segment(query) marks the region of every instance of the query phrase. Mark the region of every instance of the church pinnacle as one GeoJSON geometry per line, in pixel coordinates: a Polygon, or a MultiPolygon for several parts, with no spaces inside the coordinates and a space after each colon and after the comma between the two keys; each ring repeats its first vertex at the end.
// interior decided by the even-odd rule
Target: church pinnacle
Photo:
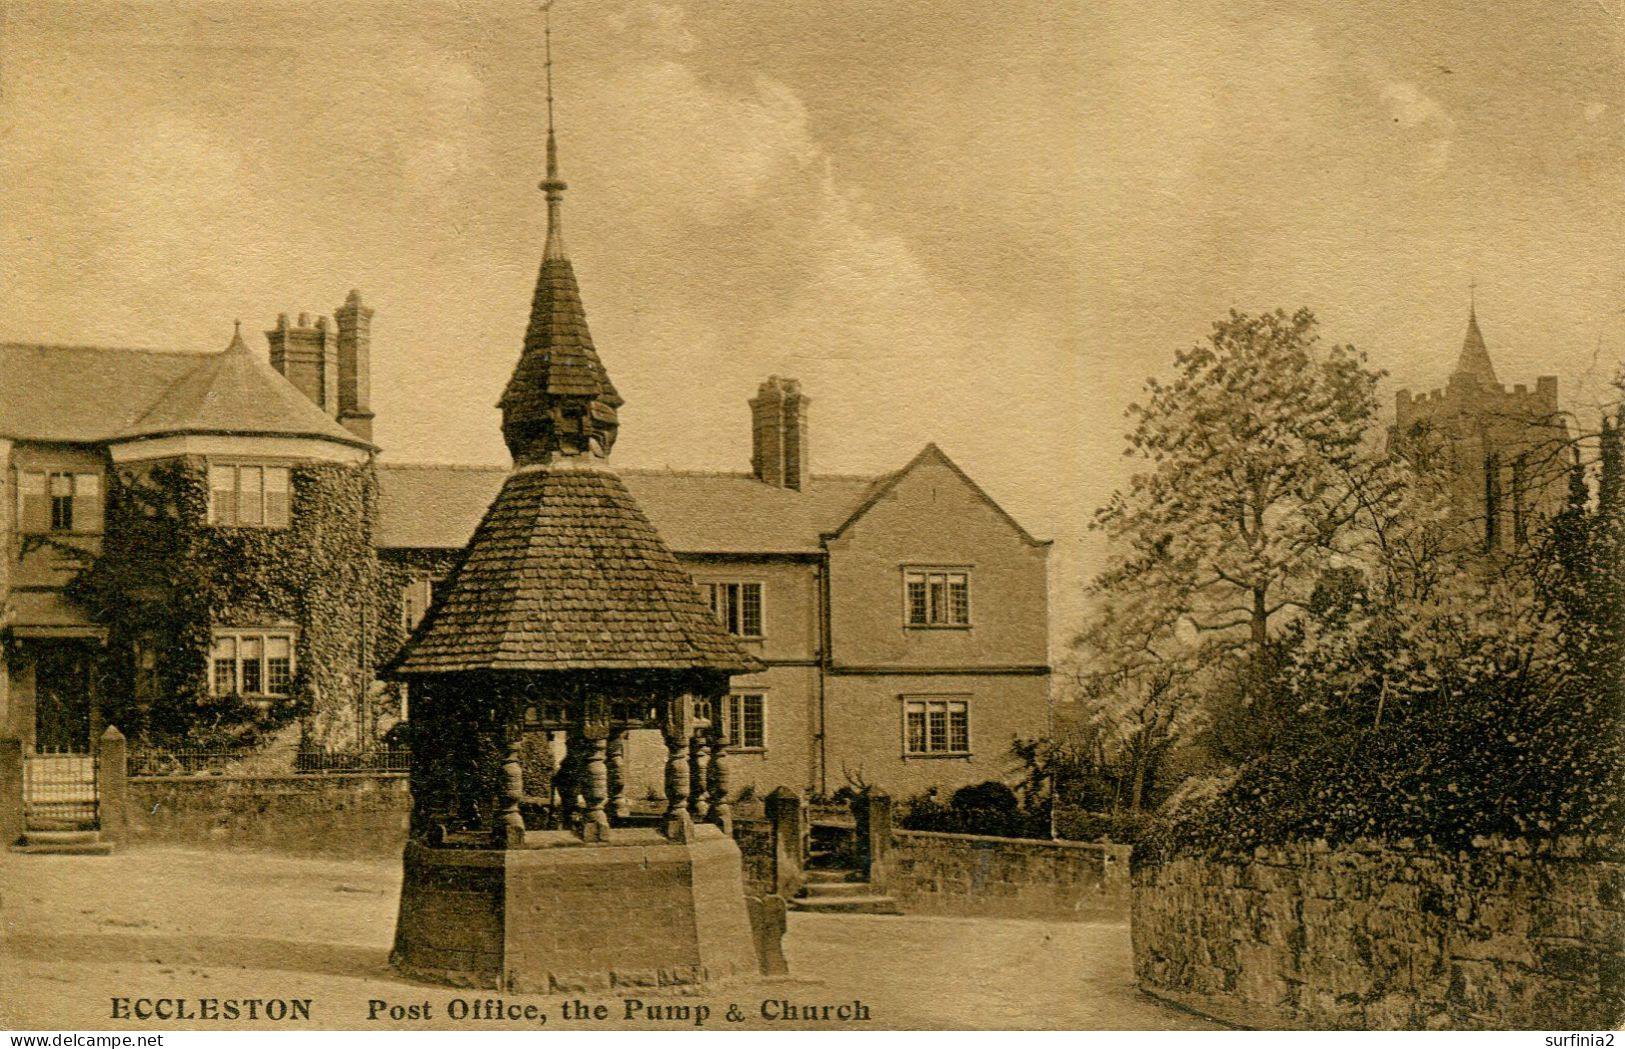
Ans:
{"type": "Polygon", "coordinates": [[[1470,378],[1487,387],[1498,385],[1494,368],[1476,318],[1476,304],[1470,304],[1468,326],[1461,352],[1452,376],[1470,378]]]}
{"type": "Polygon", "coordinates": [[[556,456],[609,455],[618,429],[617,409],[623,404],[593,346],[573,268],[563,243],[561,217],[564,183],[559,176],[553,117],[550,4],[543,7],[549,18],[545,33],[548,121],[546,176],[540,187],[546,195],[548,214],[547,234],[521,357],[498,404],[503,413],[503,435],[516,465],[547,464],[556,456]]]}

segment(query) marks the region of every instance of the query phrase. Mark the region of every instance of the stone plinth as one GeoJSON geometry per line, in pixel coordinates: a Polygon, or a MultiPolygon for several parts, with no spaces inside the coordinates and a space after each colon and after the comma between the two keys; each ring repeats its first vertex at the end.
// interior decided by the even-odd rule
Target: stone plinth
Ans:
{"type": "Polygon", "coordinates": [[[759,971],[744,895],[740,854],[735,844],[714,827],[699,826],[690,842],[671,843],[652,830],[614,829],[602,843],[585,844],[571,835],[530,832],[523,847],[503,849],[435,847],[414,841],[405,846],[405,870],[392,964],[407,975],[436,982],[540,994],[621,988],[690,987],[759,971]]]}

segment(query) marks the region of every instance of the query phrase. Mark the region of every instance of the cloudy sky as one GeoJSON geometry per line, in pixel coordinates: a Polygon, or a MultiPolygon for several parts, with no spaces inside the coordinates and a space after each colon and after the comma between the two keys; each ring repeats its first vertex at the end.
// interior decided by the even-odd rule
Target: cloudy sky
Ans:
{"type": "MultiPolygon", "coordinates": [[[[914,0],[558,2],[554,53],[567,234],[597,344],[628,403],[615,459],[624,465],[743,469],[749,464],[747,399],[767,374],[798,376],[813,398],[813,469],[824,473],[885,471],[934,439],[1035,533],[1055,538],[1056,612],[1064,621],[1101,553],[1086,520],[1124,476],[1122,411],[1144,380],[1232,308],[1313,307],[1330,339],[1353,342],[1393,375],[1389,389],[1440,385],[1460,345],[1472,280],[1484,331],[1504,382],[1556,373],[1571,408],[1597,401],[1625,349],[1625,11],[1620,1],[1203,3],[914,0]]],[[[261,331],[281,312],[330,312],[354,286],[374,308],[377,438],[395,460],[501,461],[494,403],[517,355],[544,233],[542,31],[536,3],[118,3],[8,0],[0,43],[0,339],[200,350],[223,348],[235,317],[261,331]]]]}

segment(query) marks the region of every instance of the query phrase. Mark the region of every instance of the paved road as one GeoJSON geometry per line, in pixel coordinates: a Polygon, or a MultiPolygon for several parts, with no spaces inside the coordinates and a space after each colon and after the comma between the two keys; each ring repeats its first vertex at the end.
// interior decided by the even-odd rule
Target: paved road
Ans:
{"type": "MultiPolygon", "coordinates": [[[[449,1021],[452,1002],[493,996],[400,980],[386,965],[400,880],[397,861],[334,861],[251,853],[148,849],[107,857],[0,856],[0,1025],[12,1029],[140,1029],[144,1024],[111,1016],[113,998],[312,999],[310,1021],[247,1027],[494,1029],[535,1027],[535,1022],[449,1021]],[[431,1007],[429,1020],[368,1020],[372,1000],[431,1007]]],[[[794,976],[787,980],[738,982],[699,999],[666,998],[661,1002],[711,1005],[707,1027],[940,1029],[945,1028],[1202,1029],[1203,1021],[1137,996],[1132,985],[1127,925],[922,917],[792,915],[785,945],[794,976]],[[868,1008],[867,1022],[778,1023],[762,1018],[791,1006],[839,1005],[858,1000],[868,1008]],[[739,1004],[746,1022],[726,1025],[721,1019],[728,1005],[739,1004]]],[[[509,995],[509,1003],[537,1005],[549,1029],[576,1027],[692,1028],[693,1018],[627,1020],[621,996],[582,996],[610,1008],[605,1023],[565,1022],[557,1000],[509,995]]],[[[145,1024],[154,1028],[244,1026],[217,1022],[145,1024]]]]}

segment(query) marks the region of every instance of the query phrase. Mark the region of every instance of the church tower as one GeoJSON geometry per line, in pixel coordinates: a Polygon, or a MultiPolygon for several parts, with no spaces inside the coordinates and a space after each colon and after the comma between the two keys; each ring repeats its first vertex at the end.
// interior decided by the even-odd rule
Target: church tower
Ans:
{"type": "Polygon", "coordinates": [[[1533,391],[1521,383],[1509,390],[1500,383],[1472,304],[1462,347],[1444,388],[1417,395],[1403,389],[1396,394],[1396,419],[1389,435],[1389,447],[1445,473],[1456,517],[1479,537],[1488,552],[1523,544],[1548,517],[1561,509],[1566,475],[1565,445],[1569,434],[1558,407],[1556,376],[1539,376],[1533,391]]]}

